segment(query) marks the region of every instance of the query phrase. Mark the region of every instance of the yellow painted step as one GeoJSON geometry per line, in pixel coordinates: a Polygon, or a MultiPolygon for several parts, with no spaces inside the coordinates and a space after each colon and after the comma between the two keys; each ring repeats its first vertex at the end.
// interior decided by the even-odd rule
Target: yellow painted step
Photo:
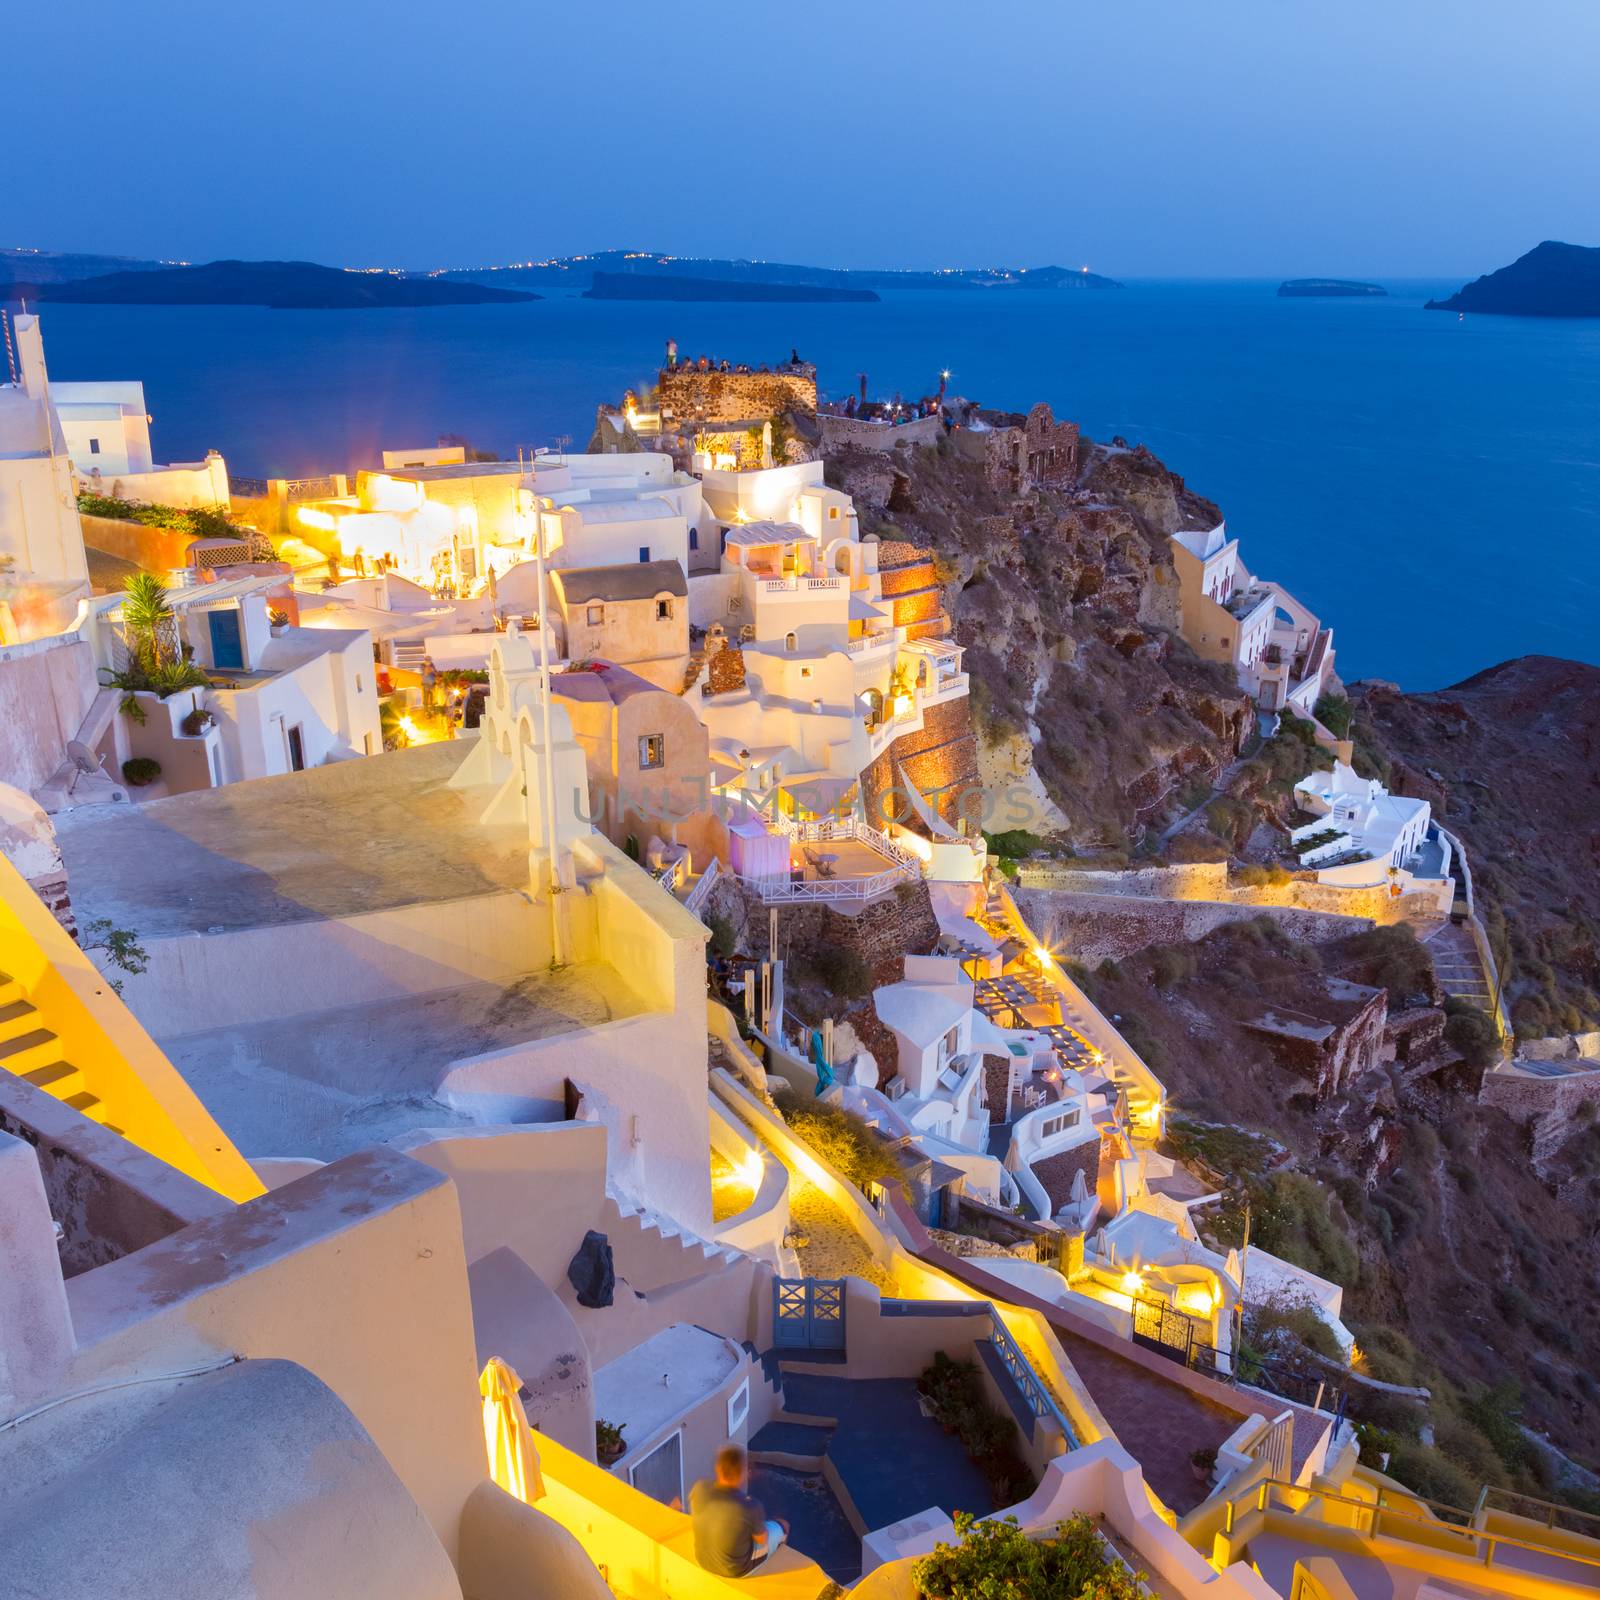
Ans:
{"type": "Polygon", "coordinates": [[[85,1091],[66,1098],[64,1103],[87,1118],[98,1123],[104,1123],[109,1108],[96,1096],[90,1092],[85,1091]]]}
{"type": "Polygon", "coordinates": [[[0,1066],[18,1075],[24,1075],[34,1067],[47,1065],[59,1058],[60,1046],[57,1036],[46,1028],[35,1028],[12,1039],[0,1040],[0,1066]]]}
{"type": "Polygon", "coordinates": [[[49,1064],[32,1069],[20,1075],[30,1084],[61,1099],[84,1086],[83,1076],[77,1067],[63,1060],[58,1060],[49,1064]]]}
{"type": "Polygon", "coordinates": [[[13,1038],[37,1025],[38,1009],[25,999],[18,998],[7,1001],[0,1000],[0,1040],[13,1038]]]}

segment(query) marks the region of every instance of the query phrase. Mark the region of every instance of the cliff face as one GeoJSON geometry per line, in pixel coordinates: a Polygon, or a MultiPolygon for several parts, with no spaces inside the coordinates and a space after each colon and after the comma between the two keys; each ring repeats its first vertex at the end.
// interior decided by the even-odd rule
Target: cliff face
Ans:
{"type": "Polygon", "coordinates": [[[1600,249],[1546,240],[1511,264],[1476,280],[1443,301],[1428,301],[1425,308],[1521,316],[1600,317],[1600,249]]]}
{"type": "Polygon", "coordinates": [[[1477,894],[1497,956],[1514,1028],[1527,1037],[1600,1026],[1600,667],[1537,656],[1505,662],[1444,690],[1406,695],[1384,683],[1361,683],[1352,690],[1356,735],[1397,792],[1425,797],[1467,846],[1477,894]]]}
{"type": "Polygon", "coordinates": [[[1008,497],[991,488],[979,467],[944,447],[884,455],[846,449],[829,455],[829,478],[854,496],[865,532],[932,548],[943,595],[972,678],[980,773],[990,793],[1004,796],[990,827],[1064,832],[1081,848],[1119,848],[1133,841],[1181,785],[1216,772],[1237,753],[1252,724],[1251,710],[1226,673],[1197,660],[1177,638],[1178,589],[1166,537],[1181,528],[1213,525],[1221,514],[1146,451],[1084,444],[1077,478],[1069,488],[1008,497]]]}

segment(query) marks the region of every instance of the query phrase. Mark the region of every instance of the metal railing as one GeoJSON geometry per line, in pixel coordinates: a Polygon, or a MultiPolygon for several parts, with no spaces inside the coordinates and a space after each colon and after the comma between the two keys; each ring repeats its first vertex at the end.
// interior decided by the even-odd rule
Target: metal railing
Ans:
{"type": "Polygon", "coordinates": [[[1027,1358],[1006,1328],[993,1304],[989,1306],[992,1340],[997,1354],[1018,1388],[1023,1400],[1035,1418],[1048,1420],[1060,1429],[1069,1450],[1078,1448],[1081,1442],[1062,1411],[1036,1374],[1027,1358]]]}
{"type": "Polygon", "coordinates": [[[713,857],[706,869],[690,889],[683,902],[685,908],[693,914],[699,916],[710,894],[711,889],[718,880],[720,873],[720,864],[717,858],[713,857]]]}
{"type": "Polygon", "coordinates": [[[1499,1550],[1525,1550],[1543,1558],[1542,1574],[1555,1594],[1559,1585],[1586,1590],[1600,1582],[1600,1554],[1590,1555],[1557,1543],[1492,1532],[1476,1525],[1476,1514],[1418,1495],[1408,1495],[1398,1504],[1387,1504],[1388,1491],[1379,1490],[1375,1502],[1278,1478],[1264,1478],[1240,1495],[1226,1499],[1223,1535],[1231,1537],[1240,1514],[1277,1512],[1299,1517],[1314,1499],[1322,1510],[1320,1520],[1332,1527],[1345,1527],[1374,1541],[1385,1538],[1435,1553],[1448,1548],[1437,1536],[1458,1544],[1460,1556],[1491,1567],[1499,1550]],[[1549,1563],[1559,1561],[1587,1569],[1582,1580],[1550,1572],[1549,1563]],[[1327,1507],[1349,1508],[1332,1518],[1326,1514],[1327,1507]],[[1419,1528],[1436,1536],[1433,1540],[1415,1537],[1419,1528]],[[1284,1504],[1273,1503],[1279,1495],[1293,1497],[1284,1504]],[[1418,1515],[1417,1505],[1432,1515],[1418,1515]]]}
{"type": "Polygon", "coordinates": [[[1481,1526],[1487,1514],[1493,1512],[1520,1517],[1535,1522],[1542,1521],[1549,1530],[1558,1528],[1600,1541],[1600,1515],[1584,1511],[1572,1506],[1548,1501],[1513,1490],[1486,1484],[1480,1492],[1472,1518],[1474,1526],[1481,1526]]]}

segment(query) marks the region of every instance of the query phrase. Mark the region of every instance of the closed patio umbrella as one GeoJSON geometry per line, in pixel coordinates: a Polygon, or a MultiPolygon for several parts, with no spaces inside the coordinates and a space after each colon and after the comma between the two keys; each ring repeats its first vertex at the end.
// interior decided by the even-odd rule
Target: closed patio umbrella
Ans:
{"type": "Polygon", "coordinates": [[[485,1441],[491,1477],[499,1486],[529,1505],[545,1494],[531,1431],[519,1393],[521,1382],[514,1370],[500,1357],[492,1357],[480,1376],[485,1441]]]}

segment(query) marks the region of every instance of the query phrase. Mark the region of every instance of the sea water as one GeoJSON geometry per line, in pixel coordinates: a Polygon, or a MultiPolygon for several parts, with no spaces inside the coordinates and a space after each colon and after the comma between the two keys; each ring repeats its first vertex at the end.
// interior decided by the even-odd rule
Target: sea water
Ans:
{"type": "Polygon", "coordinates": [[[1341,675],[1386,677],[1414,689],[1441,687],[1516,654],[1541,653],[1600,660],[1600,322],[1458,316],[1421,307],[1454,283],[1390,283],[1388,298],[1279,300],[1271,282],[1134,282],[1114,291],[898,292],[870,305],[688,305],[599,302],[563,295],[528,304],[403,311],[277,312],[263,309],[44,306],[47,359],[57,379],[143,379],[158,461],[193,460],[215,447],[238,474],[296,476],[378,463],[379,452],[460,434],[487,451],[590,439],[596,405],[650,380],[671,335],[686,359],[704,354],[757,364],[799,355],[817,363],[824,392],[843,397],[865,372],[873,396],[923,396],[948,368],[951,392],[1018,411],[1043,398],[1092,437],[1144,443],[1222,509],[1252,572],[1282,582],[1333,627],[1341,675]]]}

